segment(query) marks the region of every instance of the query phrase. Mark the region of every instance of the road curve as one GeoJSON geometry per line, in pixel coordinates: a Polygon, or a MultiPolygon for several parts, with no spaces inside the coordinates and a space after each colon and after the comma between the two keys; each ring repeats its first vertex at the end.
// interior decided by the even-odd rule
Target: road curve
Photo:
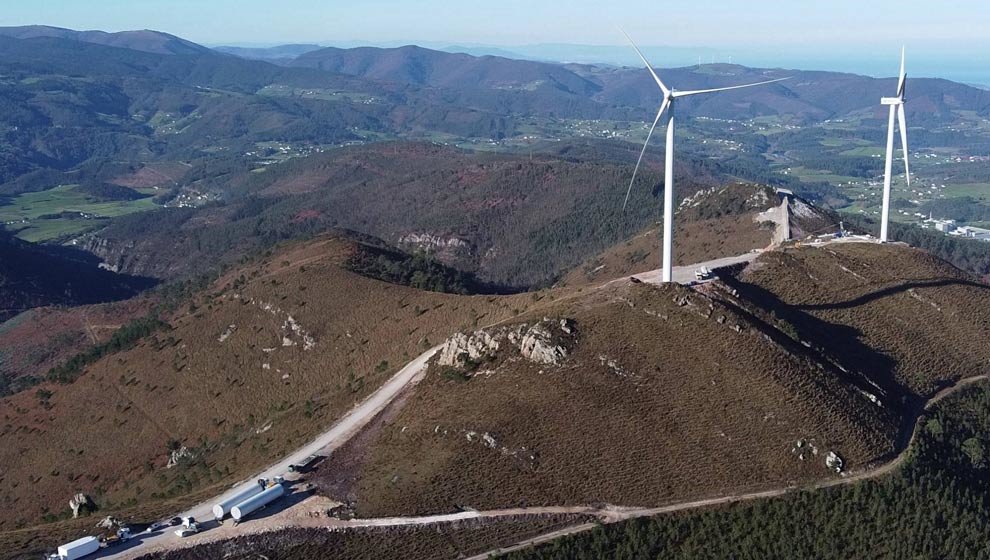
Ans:
{"type": "MultiPolygon", "coordinates": [[[[425,372],[428,362],[439,349],[439,345],[428,350],[406,365],[382,386],[346,414],[328,430],[318,436],[315,440],[261,472],[238,484],[219,496],[199,504],[178,515],[191,516],[199,520],[213,519],[212,509],[213,505],[230,497],[257,483],[258,478],[270,478],[288,473],[289,465],[302,462],[306,458],[316,453],[326,453],[334,450],[346,442],[382,410],[408,385],[425,372]]],[[[120,547],[106,550],[92,558],[121,560],[136,556],[141,550],[153,545],[167,546],[178,539],[169,528],[152,534],[139,534],[120,547]]]]}
{"type": "MultiPolygon", "coordinates": [[[[673,504],[655,508],[630,508],[613,512],[609,515],[600,515],[603,523],[612,523],[636,518],[649,517],[670,513],[746,501],[778,497],[797,490],[816,490],[845,485],[885,476],[902,466],[918,435],[924,411],[958,391],[973,384],[990,380],[990,375],[979,375],[960,380],[950,387],[944,388],[926,402],[914,423],[909,441],[893,460],[879,466],[850,474],[841,478],[828,480],[801,487],[793,486],[750,493],[738,494],[673,504]]],[[[572,535],[591,530],[598,524],[592,523],[584,523],[530,538],[510,546],[496,549],[468,558],[467,560],[483,560],[548,542],[561,537],[572,535]]],[[[538,508],[530,508],[530,514],[538,513],[538,508]]]]}
{"type": "MultiPolygon", "coordinates": [[[[727,504],[779,497],[797,490],[816,490],[850,484],[887,475],[902,465],[919,432],[921,413],[914,421],[909,442],[892,461],[858,472],[851,472],[841,477],[802,486],[790,486],[754,492],[727,495],[675,503],[653,508],[610,506],[561,506],[527,507],[418,516],[356,519],[348,520],[301,518],[282,520],[277,527],[248,524],[239,528],[237,535],[225,534],[199,541],[195,544],[290,528],[319,528],[339,530],[374,527],[421,526],[476,519],[491,519],[549,515],[583,515],[597,517],[601,523],[611,523],[727,504]]],[[[471,557],[467,560],[482,560],[545,543],[555,539],[580,533],[593,529],[598,523],[585,522],[522,540],[515,544],[495,549],[471,557]]],[[[990,375],[981,375],[964,379],[942,390],[928,400],[922,408],[922,412],[956,392],[975,383],[990,380],[990,375]]],[[[183,545],[173,540],[172,546],[183,545]]]]}
{"type": "MultiPolygon", "coordinates": [[[[428,350],[406,365],[382,386],[350,411],[329,429],[307,445],[275,464],[234,486],[225,493],[199,504],[180,514],[198,519],[212,519],[212,506],[256,483],[257,478],[269,478],[287,473],[289,465],[301,462],[311,454],[331,452],[345,443],[400,394],[402,390],[424,373],[428,362],[440,348],[439,344],[428,350]]],[[[654,509],[609,507],[596,510],[585,507],[568,508],[564,507],[528,508],[487,512],[474,512],[476,517],[500,517],[555,513],[578,509],[583,513],[596,515],[609,522],[736,501],[781,495],[791,488],[748,494],[721,497],[670,505],[654,509]]],[[[92,558],[123,560],[139,556],[150,548],[174,548],[182,544],[169,528],[155,533],[138,535],[120,547],[103,551],[92,558]]],[[[714,268],[750,262],[760,255],[763,251],[753,251],[742,255],[712,260],[687,266],[673,267],[673,280],[686,285],[695,281],[694,272],[701,267],[714,268]]],[[[351,523],[333,524],[340,527],[413,525],[445,522],[444,515],[419,518],[398,518],[355,520],[351,523]]],[[[649,283],[660,283],[660,269],[634,275],[636,279],[649,283]]],[[[826,483],[822,486],[847,483],[858,479],[850,477],[826,483]]],[[[613,283],[630,279],[626,277],[603,283],[597,288],[603,288],[613,283]]],[[[899,456],[893,463],[885,466],[890,469],[895,468],[903,458],[899,456]]],[[[242,534],[252,534],[250,527],[244,527],[242,534]]],[[[473,512],[462,512],[459,516],[469,515],[473,512]]]]}

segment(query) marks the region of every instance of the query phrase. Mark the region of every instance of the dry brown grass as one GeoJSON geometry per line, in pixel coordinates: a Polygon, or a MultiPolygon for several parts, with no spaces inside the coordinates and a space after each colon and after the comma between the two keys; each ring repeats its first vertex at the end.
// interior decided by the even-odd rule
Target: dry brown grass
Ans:
{"type": "MultiPolygon", "coordinates": [[[[675,266],[689,265],[709,260],[743,254],[753,249],[768,247],[771,241],[772,231],[753,221],[755,214],[746,215],[678,224],[675,234],[675,266]]],[[[572,286],[592,284],[660,268],[661,255],[660,248],[661,234],[657,228],[649,228],[636,236],[613,247],[567,274],[561,281],[561,285],[572,286]]]]}
{"type": "Polygon", "coordinates": [[[540,366],[517,358],[501,359],[493,371],[460,382],[431,371],[401,412],[383,427],[357,482],[358,512],[365,516],[453,511],[459,507],[492,508],[529,505],[613,503],[630,506],[643,506],[828,477],[822,455],[836,449],[853,468],[875,461],[893,450],[897,421],[817,363],[800,355],[800,347],[770,341],[759,326],[703,295],[679,286],[658,287],[627,283],[531,311],[532,320],[546,315],[574,319],[579,333],[577,348],[560,367],[540,366]],[[803,462],[790,450],[797,439],[813,441],[820,454],[803,462]],[[466,432],[490,433],[498,441],[494,449],[467,438],[466,432]],[[616,369],[602,362],[614,359],[616,369]]]}
{"type": "Polygon", "coordinates": [[[458,330],[508,317],[532,302],[530,297],[458,296],[423,292],[358,276],[338,267],[355,245],[331,238],[287,247],[270,257],[230,273],[197,299],[194,304],[169,319],[174,329],[151,336],[132,350],[110,356],[93,365],[74,384],[44,386],[54,394],[44,407],[32,390],[0,401],[0,457],[4,507],[0,515],[0,528],[7,530],[39,523],[43,514],[66,512],[68,499],[78,490],[92,495],[105,513],[140,504],[153,504],[203,488],[234,482],[308,441],[415,356],[458,330]],[[165,469],[170,444],[187,445],[198,457],[188,465],[165,469]],[[306,350],[303,334],[292,333],[287,323],[289,316],[314,340],[313,348],[306,350]],[[237,325],[223,342],[219,340],[231,325],[237,325]],[[286,335],[293,345],[282,345],[286,335]]]}
{"type": "Polygon", "coordinates": [[[852,372],[860,372],[888,392],[888,405],[897,406],[903,401],[929,396],[947,383],[964,377],[987,372],[990,361],[990,286],[980,283],[978,279],[925,252],[903,246],[856,243],[813,248],[804,247],[765,254],[742,273],[735,285],[742,295],[790,322],[803,338],[852,372]]]}
{"type": "Polygon", "coordinates": [[[107,342],[117,329],[131,320],[145,315],[153,303],[148,298],[140,297],[118,302],[65,308],[51,307],[32,309],[0,325],[0,377],[14,378],[31,375],[43,377],[49,369],[93,345],[107,342]]]}

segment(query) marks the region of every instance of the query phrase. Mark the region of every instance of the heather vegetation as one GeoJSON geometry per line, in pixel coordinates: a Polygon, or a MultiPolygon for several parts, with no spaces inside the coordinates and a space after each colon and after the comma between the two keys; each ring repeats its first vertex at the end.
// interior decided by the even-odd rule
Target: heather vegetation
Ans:
{"type": "Polygon", "coordinates": [[[918,249],[869,243],[846,243],[818,248],[806,247],[776,251],[761,256],[754,265],[726,282],[739,293],[739,302],[759,316],[770,310],[795,328],[802,341],[840,367],[850,379],[866,380],[865,389],[876,395],[884,407],[911,418],[915,404],[961,378],[985,373],[990,356],[990,348],[984,342],[990,333],[990,288],[974,277],[918,249]]]}
{"type": "Polygon", "coordinates": [[[154,319],[140,320],[55,372],[76,379],[68,384],[46,382],[38,387],[52,394],[42,400],[34,389],[0,399],[0,460],[5,467],[0,480],[10,482],[7,515],[0,515],[0,529],[37,525],[45,514],[60,515],[73,492],[84,491],[108,514],[141,505],[152,509],[167,501],[238,480],[304,443],[331,424],[416,355],[450,335],[454,330],[505,318],[532,303],[524,296],[465,296],[436,293],[370,279],[342,268],[359,245],[347,239],[322,238],[305,243],[291,244],[237,265],[203,287],[192,281],[163,290],[159,297],[174,304],[161,306],[159,318],[170,326],[161,330],[154,319]],[[176,467],[165,468],[177,442],[192,454],[176,467]],[[47,469],[39,473],[34,466],[43,463],[47,469]]]}
{"type": "Polygon", "coordinates": [[[678,286],[656,287],[625,282],[554,301],[551,296],[508,326],[569,319],[575,342],[564,358],[552,363],[531,361],[503,352],[503,343],[492,359],[469,360],[463,368],[433,368],[400,410],[379,429],[356,469],[328,461],[326,479],[351,478],[343,496],[328,485],[330,498],[345,500],[353,492],[358,514],[366,517],[452,512],[467,506],[483,510],[518,506],[612,504],[643,506],[833,477],[820,458],[802,460],[791,450],[797,440],[813,441],[823,454],[834,449],[852,466],[868,465],[891,454],[897,435],[897,417],[873,404],[796,342],[788,341],[709,296],[678,286]]]}
{"type": "Polygon", "coordinates": [[[990,443],[990,389],[985,385],[970,387],[943,401],[919,420],[917,437],[902,468],[882,478],[826,490],[796,491],[784,497],[697,513],[686,513],[600,526],[589,533],[558,540],[535,549],[507,555],[510,560],[573,560],[607,558],[624,559],[661,557],[667,559],[726,558],[782,559],[797,558],[841,559],[868,556],[872,558],[990,558],[984,527],[990,515],[990,483],[987,447],[990,443]]]}
{"type": "Polygon", "coordinates": [[[138,341],[157,331],[168,328],[168,324],[164,322],[155,315],[151,315],[131,321],[122,326],[111,335],[109,341],[94,346],[87,350],[52,368],[46,375],[47,380],[64,384],[72,382],[81,374],[85,367],[95,362],[104,356],[132,348],[138,341]]]}

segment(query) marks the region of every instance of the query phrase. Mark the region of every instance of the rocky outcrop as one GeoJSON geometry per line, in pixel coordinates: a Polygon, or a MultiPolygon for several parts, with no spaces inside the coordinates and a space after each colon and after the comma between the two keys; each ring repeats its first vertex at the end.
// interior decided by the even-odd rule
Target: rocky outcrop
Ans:
{"type": "Polygon", "coordinates": [[[494,357],[503,349],[510,349],[526,359],[538,364],[559,365],[566,359],[576,339],[576,330],[573,321],[566,319],[557,320],[546,318],[534,324],[527,323],[487,330],[479,330],[469,334],[457,333],[448,339],[439,352],[438,363],[445,366],[462,367],[470,366],[494,357]]]}
{"type": "Polygon", "coordinates": [[[182,447],[172,450],[170,453],[166,468],[170,469],[178,465],[185,460],[193,459],[194,455],[193,451],[183,445],[182,447]]]}
{"type": "MultiPolygon", "coordinates": [[[[510,332],[508,338],[513,344],[518,346],[520,353],[526,358],[536,363],[558,365],[567,357],[568,349],[562,344],[558,343],[561,337],[556,336],[551,322],[545,321],[528,328],[510,332]]],[[[565,320],[561,320],[558,326],[559,332],[570,335],[572,330],[565,320]]]]}
{"type": "Polygon", "coordinates": [[[457,333],[448,339],[442,348],[438,360],[438,364],[452,366],[463,367],[470,361],[477,362],[495,354],[499,348],[499,337],[494,336],[486,331],[481,330],[469,334],[457,333]]]}
{"type": "Polygon", "coordinates": [[[401,236],[398,240],[398,245],[404,249],[414,251],[422,251],[447,264],[462,263],[472,263],[475,252],[475,246],[467,239],[450,234],[439,234],[427,232],[413,232],[401,236]]]}
{"type": "Polygon", "coordinates": [[[88,496],[82,493],[76,493],[69,501],[69,506],[72,511],[73,518],[78,518],[81,513],[91,511],[93,508],[93,502],[88,496]]]}

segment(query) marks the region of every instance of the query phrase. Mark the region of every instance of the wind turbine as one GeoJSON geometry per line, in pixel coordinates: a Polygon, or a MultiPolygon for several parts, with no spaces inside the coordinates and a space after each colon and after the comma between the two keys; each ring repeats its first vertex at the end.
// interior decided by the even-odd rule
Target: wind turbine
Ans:
{"type": "Polygon", "coordinates": [[[907,184],[910,188],[909,157],[907,139],[907,130],[904,106],[905,100],[905,84],[906,80],[905,65],[905,52],[902,46],[900,70],[896,97],[881,97],[881,104],[889,106],[889,113],[885,168],[880,240],[881,244],[888,241],[888,227],[893,153],[895,118],[895,112],[900,132],[901,142],[905,166],[905,175],[907,184]]]}
{"type": "Polygon", "coordinates": [[[632,187],[652,135],[663,114],[667,111],[666,150],[664,184],[664,220],[662,282],[667,283],[672,282],[672,253],[673,231],[673,154],[674,132],[674,108],[676,99],[693,95],[725,91],[778,82],[789,78],[783,78],[741,85],[711,89],[679,91],[667,87],[660,79],[643,54],[628,35],[620,29],[637,53],[663,94],[663,101],[650,129],[637,163],[623,205],[623,211],[628,203],[632,187]]]}

